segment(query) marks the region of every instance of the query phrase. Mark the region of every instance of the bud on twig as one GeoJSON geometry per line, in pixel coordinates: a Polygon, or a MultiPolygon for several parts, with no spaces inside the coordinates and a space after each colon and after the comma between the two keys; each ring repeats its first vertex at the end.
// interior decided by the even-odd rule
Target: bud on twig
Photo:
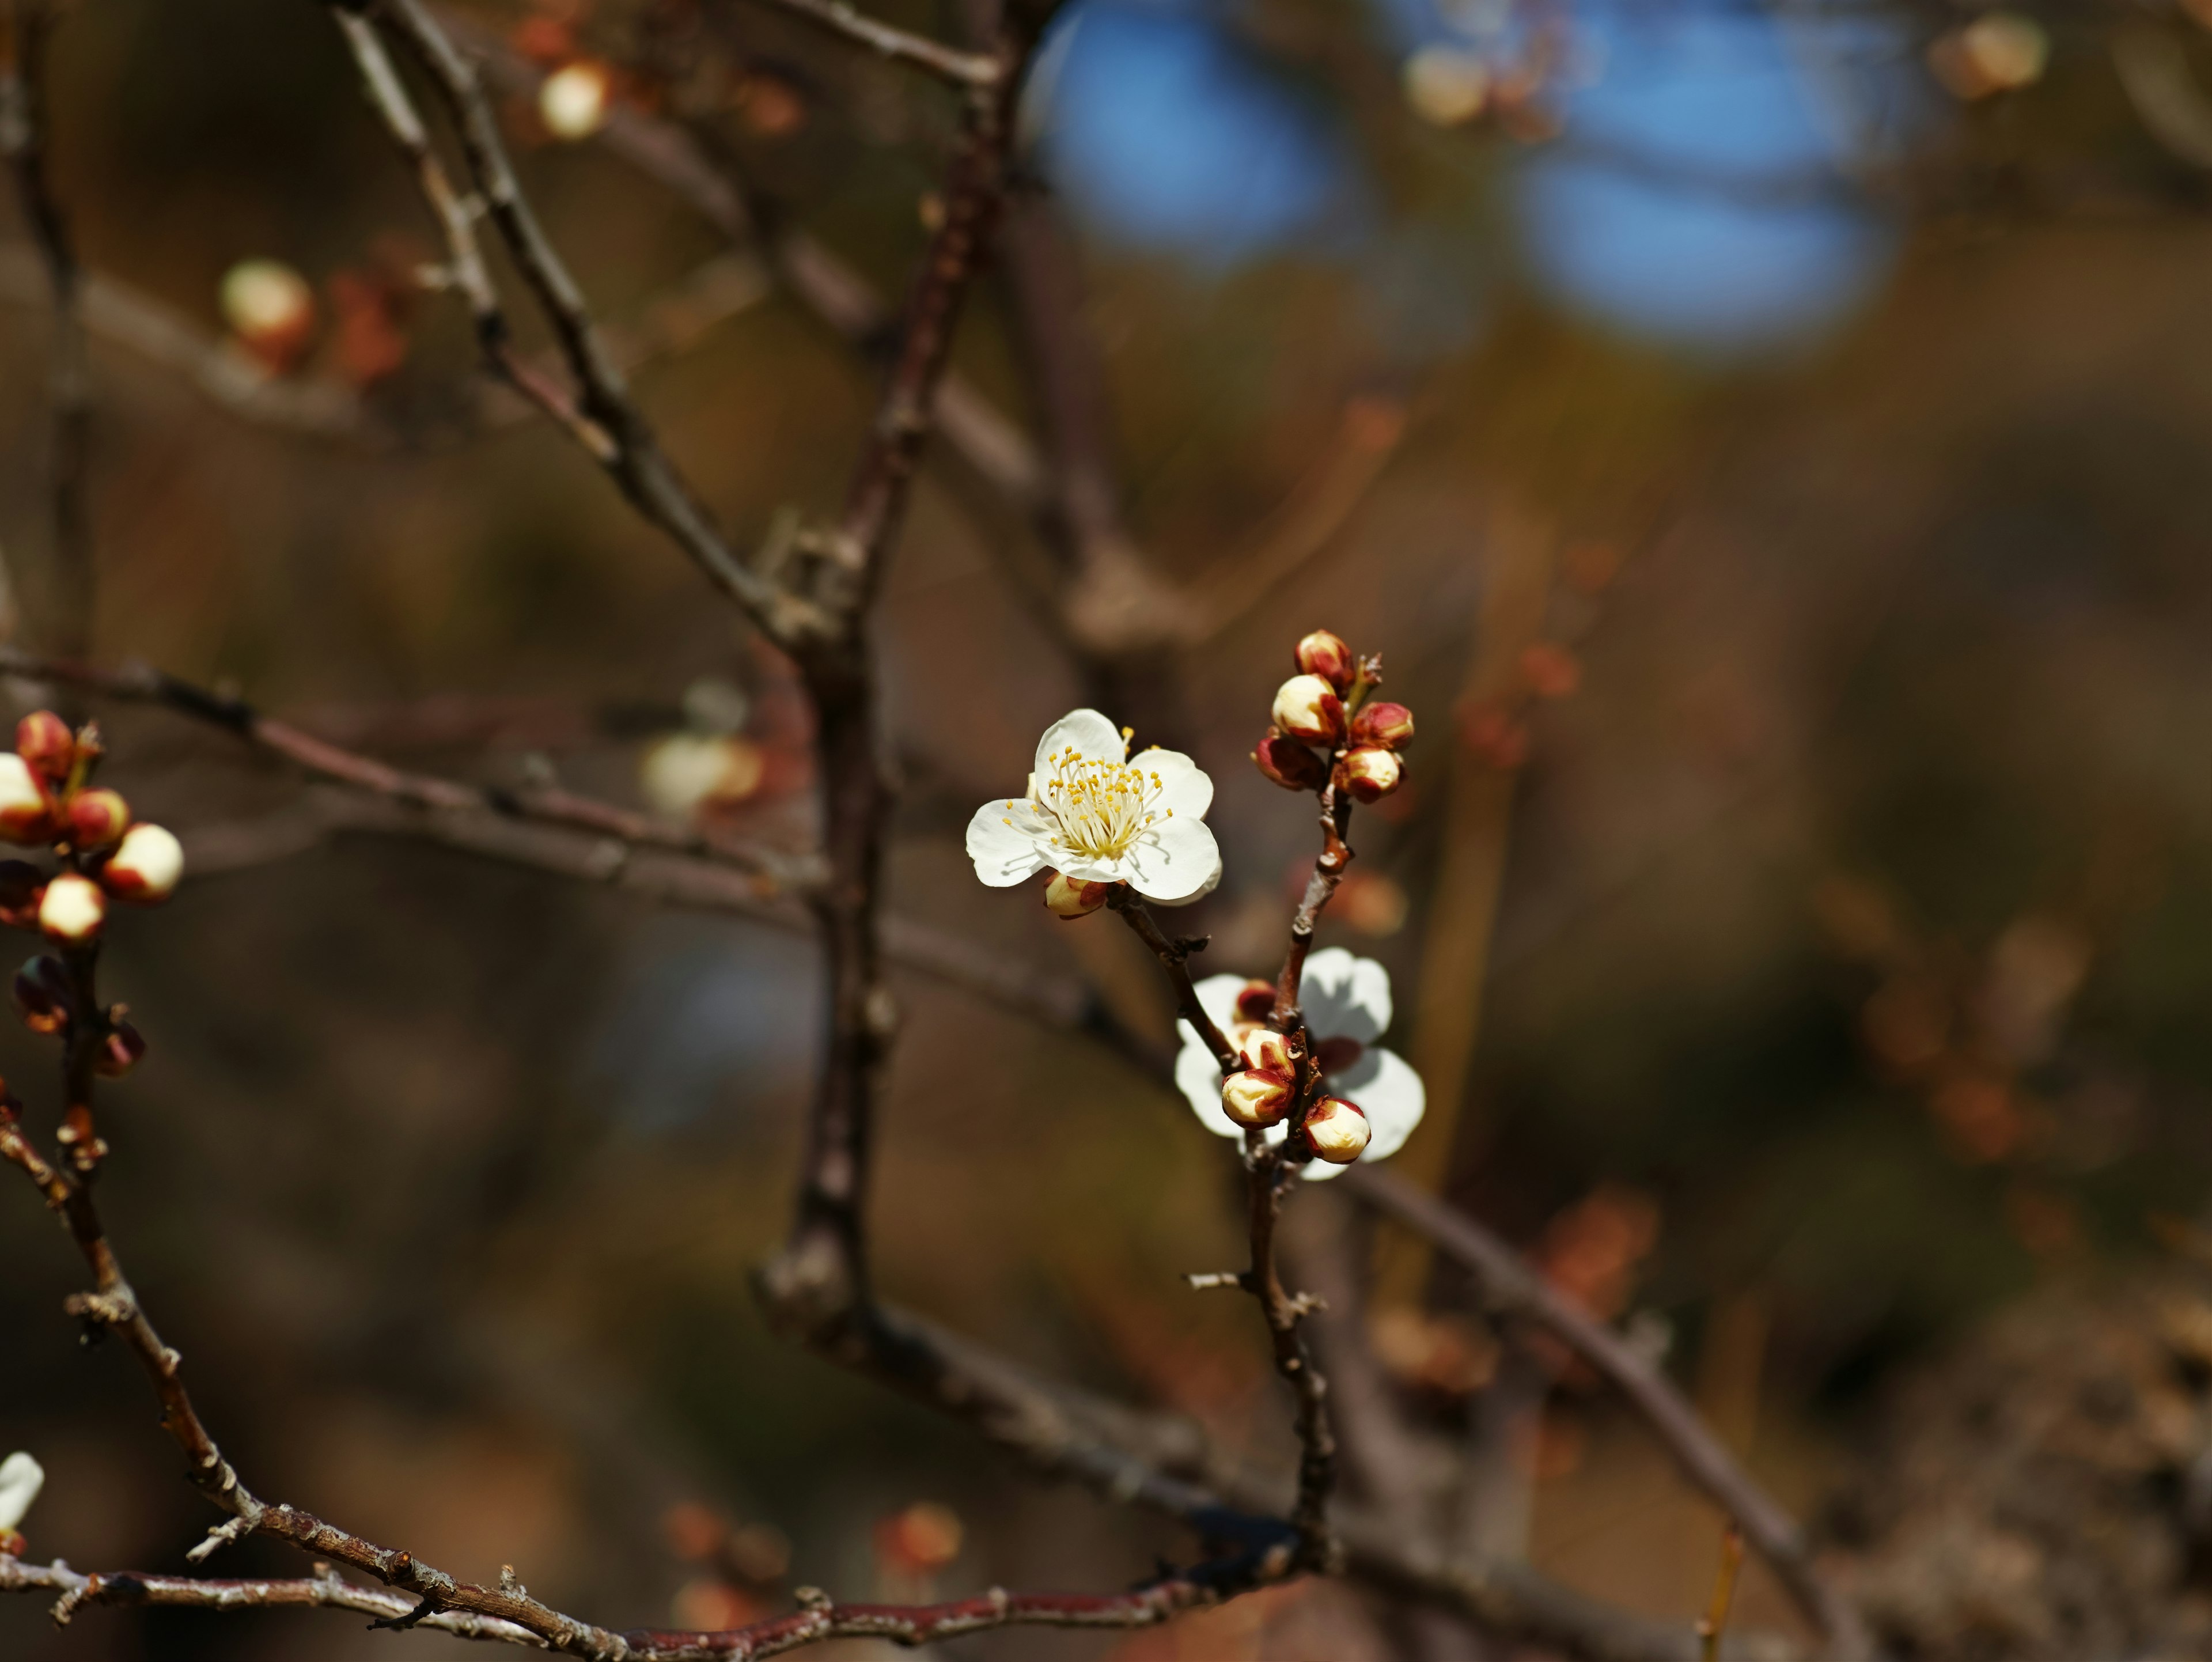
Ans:
{"type": "Polygon", "coordinates": [[[1345,716],[1342,701],[1329,682],[1316,674],[1301,674],[1284,682],[1276,695],[1272,711],[1273,721],[1284,733],[1302,742],[1334,747],[1345,735],[1345,716]]]}
{"type": "Polygon", "coordinates": [[[1275,1000],[1275,988],[1272,983],[1255,979],[1249,982],[1237,995],[1236,1020],[1246,1022],[1265,1022],[1271,1017],[1275,1000]]]}
{"type": "Polygon", "coordinates": [[[112,789],[98,788],[77,791],[69,799],[66,819],[67,833],[78,849],[90,850],[106,847],[121,839],[131,825],[131,810],[120,794],[112,789]]]}
{"type": "Polygon", "coordinates": [[[42,954],[27,961],[17,973],[13,984],[13,995],[27,1026],[41,1035],[57,1032],[66,1024],[71,1008],[71,991],[67,971],[58,959],[42,954]]]}
{"type": "Polygon", "coordinates": [[[1364,804],[1376,801],[1396,790],[1402,781],[1403,764],[1395,752],[1376,746],[1361,746],[1348,752],[1339,766],[1339,773],[1344,788],[1357,801],[1364,804]]]}
{"type": "Polygon", "coordinates": [[[40,928],[48,936],[73,945],[97,938],[104,923],[106,899],[98,885],[74,873],[64,873],[49,882],[39,906],[38,921],[40,928]]]}
{"type": "Polygon", "coordinates": [[[130,1073],[147,1052],[147,1044],[141,1032],[124,1016],[122,1005],[110,1011],[110,1029],[94,1062],[94,1070],[104,1078],[118,1079],[130,1073]]]}
{"type": "Polygon", "coordinates": [[[1305,1121],[1304,1132],[1317,1157],[1331,1164],[1347,1165],[1357,1160],[1368,1145],[1371,1131],[1364,1114],[1355,1105],[1336,1097],[1325,1097],[1314,1105],[1305,1121]]]}
{"type": "Polygon", "coordinates": [[[1229,1117],[1241,1127],[1257,1128],[1271,1125],[1280,1120],[1291,1108],[1293,1094],[1293,1083],[1288,1075],[1270,1070],[1249,1069],[1229,1075],[1223,1083],[1223,1109],[1229,1117]]]}
{"type": "Polygon", "coordinates": [[[1325,630],[1310,632],[1298,642],[1293,656],[1301,673],[1316,676],[1328,682],[1340,695],[1350,691],[1358,671],[1355,657],[1345,642],[1333,632],[1325,630]]]}
{"type": "Polygon", "coordinates": [[[178,839],[165,828],[149,822],[132,825],[100,873],[101,883],[117,898],[150,904],[165,899],[174,891],[184,870],[184,854],[178,839]]]}
{"type": "Polygon", "coordinates": [[[16,1452],[0,1463],[0,1531],[13,1533],[38,1497],[45,1481],[45,1474],[38,1461],[27,1452],[16,1452]]]}
{"type": "Polygon", "coordinates": [[[1246,1069],[1291,1075],[1291,1066],[1288,1039],[1284,1034],[1269,1028],[1259,1027],[1247,1033],[1239,1046],[1240,1056],[1246,1069]]]}
{"type": "Polygon", "coordinates": [[[68,778],[76,760],[76,740],[70,726],[52,710],[39,710],[23,717],[17,725],[15,750],[36,776],[58,783],[68,778]]]}
{"type": "Polygon", "coordinates": [[[1052,873],[1045,890],[1044,903],[1047,908],[1063,921],[1071,921],[1093,913],[1106,904],[1114,885],[1071,879],[1056,871],[1052,873]]]}
{"type": "Polygon", "coordinates": [[[1252,752],[1252,758],[1265,776],[1284,788],[1303,791],[1318,791],[1328,779],[1328,765],[1304,745],[1273,730],[1252,752]]]}
{"type": "Polygon", "coordinates": [[[19,753],[0,752],[0,839],[23,844],[35,844],[50,839],[55,827],[51,802],[32,768],[19,753]]]}
{"type": "Polygon", "coordinates": [[[1395,749],[1411,740],[1415,732],[1413,713],[1403,704],[1389,701],[1376,701],[1363,705],[1352,720],[1350,734],[1354,743],[1378,745],[1395,749]]]}

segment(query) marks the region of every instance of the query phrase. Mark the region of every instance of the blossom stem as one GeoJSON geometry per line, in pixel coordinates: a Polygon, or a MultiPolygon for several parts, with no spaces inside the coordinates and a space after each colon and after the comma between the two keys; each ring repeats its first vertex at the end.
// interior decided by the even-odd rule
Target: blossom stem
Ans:
{"type": "Polygon", "coordinates": [[[1347,870],[1353,853],[1345,839],[1353,804],[1348,795],[1340,794],[1333,778],[1319,796],[1319,823],[1324,842],[1291,924],[1288,947],[1277,983],[1273,1025],[1287,1033],[1304,1025],[1298,1000],[1304,970],[1321,911],[1325,908],[1347,870]]]}
{"type": "Polygon", "coordinates": [[[1188,1021],[1214,1056],[1224,1077],[1242,1066],[1237,1051],[1200,1001],[1187,966],[1188,955],[1197,947],[1191,943],[1170,939],[1161,929],[1142,899],[1125,885],[1115,886],[1106,904],[1119,914],[1161,962],[1175,990],[1179,1014],[1188,1021]]]}

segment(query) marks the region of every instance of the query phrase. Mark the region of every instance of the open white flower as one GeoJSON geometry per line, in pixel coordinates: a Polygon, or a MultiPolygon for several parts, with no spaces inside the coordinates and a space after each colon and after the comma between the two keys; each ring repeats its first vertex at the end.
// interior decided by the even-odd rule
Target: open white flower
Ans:
{"type": "Polygon", "coordinates": [[[1039,744],[1024,800],[995,799],[977,810],[968,828],[965,845],[981,881],[992,887],[1014,886],[1043,870],[1055,870],[1072,880],[1127,884],[1144,898],[1172,906],[1194,902],[1212,890],[1222,874],[1219,849],[1203,818],[1212,804],[1212,782],[1186,754],[1154,748],[1127,758],[1128,734],[1094,709],[1073,710],[1048,729],[1039,744]]]}
{"type": "Polygon", "coordinates": [[[37,1461],[27,1452],[18,1452],[0,1461],[0,1533],[15,1530],[38,1496],[45,1482],[45,1473],[37,1461]]]}
{"type": "MultiPolygon", "coordinates": [[[[1384,1159],[1401,1147],[1425,1114],[1425,1093],[1419,1075],[1400,1056],[1375,1044],[1392,1020],[1392,1001],[1388,973],[1380,964],[1334,947],[1313,953],[1305,964],[1300,990],[1300,1004],[1329,1093],[1354,1104],[1366,1115],[1371,1135],[1362,1160],[1384,1159]]],[[[1221,1072],[1213,1056],[1187,1020],[1177,1024],[1184,1042],[1175,1069],[1176,1081],[1202,1123],[1218,1135],[1241,1137],[1244,1133],[1223,1110],[1221,1072]]],[[[1222,974],[1201,980],[1194,988],[1201,1006],[1234,1046],[1264,1022],[1273,996],[1271,984],[1222,974]]],[[[1333,1177],[1342,1168],[1316,1160],[1304,1169],[1309,1182],[1333,1177]]],[[[1287,1135],[1287,1123],[1270,1127],[1264,1135],[1272,1147],[1287,1135]]]]}

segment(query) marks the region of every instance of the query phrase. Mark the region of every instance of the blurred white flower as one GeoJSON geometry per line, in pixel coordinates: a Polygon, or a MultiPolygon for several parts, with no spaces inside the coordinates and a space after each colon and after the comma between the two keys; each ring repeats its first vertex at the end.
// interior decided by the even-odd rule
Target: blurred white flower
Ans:
{"type": "Polygon", "coordinates": [[[1221,875],[1221,857],[1212,833],[1202,820],[1212,801],[1212,781],[1187,755],[1155,748],[1127,759],[1127,735],[1096,710],[1077,709],[1054,724],[1040,740],[1024,800],[994,799],[978,810],[967,830],[966,848],[981,882],[994,887],[1010,887],[1048,869],[1076,882],[1125,883],[1147,899],[1174,906],[1194,901],[1211,891],[1221,875]]]}
{"type": "Polygon", "coordinates": [[[539,116],[549,132],[562,141],[574,142],[588,137],[605,124],[613,91],[606,71],[600,64],[580,60],[568,64],[548,77],[539,88],[539,116]]]}
{"type": "MultiPolygon", "coordinates": [[[[1400,1056],[1375,1044],[1392,1020],[1389,974],[1380,964],[1336,947],[1313,953],[1305,964],[1299,1000],[1329,1093],[1357,1105],[1366,1115],[1371,1135],[1361,1160],[1377,1160],[1398,1151],[1419,1123],[1426,1108],[1425,1089],[1418,1074],[1400,1056]]],[[[1233,1045],[1241,1047],[1247,1035],[1264,1024],[1273,991],[1268,983],[1222,974],[1200,980],[1194,988],[1201,1006],[1233,1045]]],[[[1206,1128],[1224,1137],[1243,1135],[1223,1108],[1221,1073],[1214,1057],[1188,1022],[1178,1022],[1183,1044],[1175,1069],[1177,1084],[1206,1128]]],[[[1332,1178],[1340,1168],[1317,1160],[1304,1167],[1309,1181],[1332,1178]]],[[[1270,1146],[1279,1145],[1287,1134],[1287,1123],[1273,1126],[1264,1134],[1270,1146]]]]}
{"type": "Polygon", "coordinates": [[[39,1495],[45,1481],[45,1473],[37,1461],[27,1452],[17,1452],[0,1462],[0,1532],[13,1531],[18,1526],[39,1495]]]}

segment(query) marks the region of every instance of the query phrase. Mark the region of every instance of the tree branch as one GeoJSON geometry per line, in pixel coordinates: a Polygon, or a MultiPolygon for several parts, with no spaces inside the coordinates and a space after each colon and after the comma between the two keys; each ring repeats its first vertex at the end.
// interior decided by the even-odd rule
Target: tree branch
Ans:
{"type": "Polygon", "coordinates": [[[1007,64],[994,55],[963,52],[867,17],[843,0],[763,0],[768,4],[862,46],[887,59],[923,69],[957,87],[988,91],[1007,72],[1007,64]]]}

